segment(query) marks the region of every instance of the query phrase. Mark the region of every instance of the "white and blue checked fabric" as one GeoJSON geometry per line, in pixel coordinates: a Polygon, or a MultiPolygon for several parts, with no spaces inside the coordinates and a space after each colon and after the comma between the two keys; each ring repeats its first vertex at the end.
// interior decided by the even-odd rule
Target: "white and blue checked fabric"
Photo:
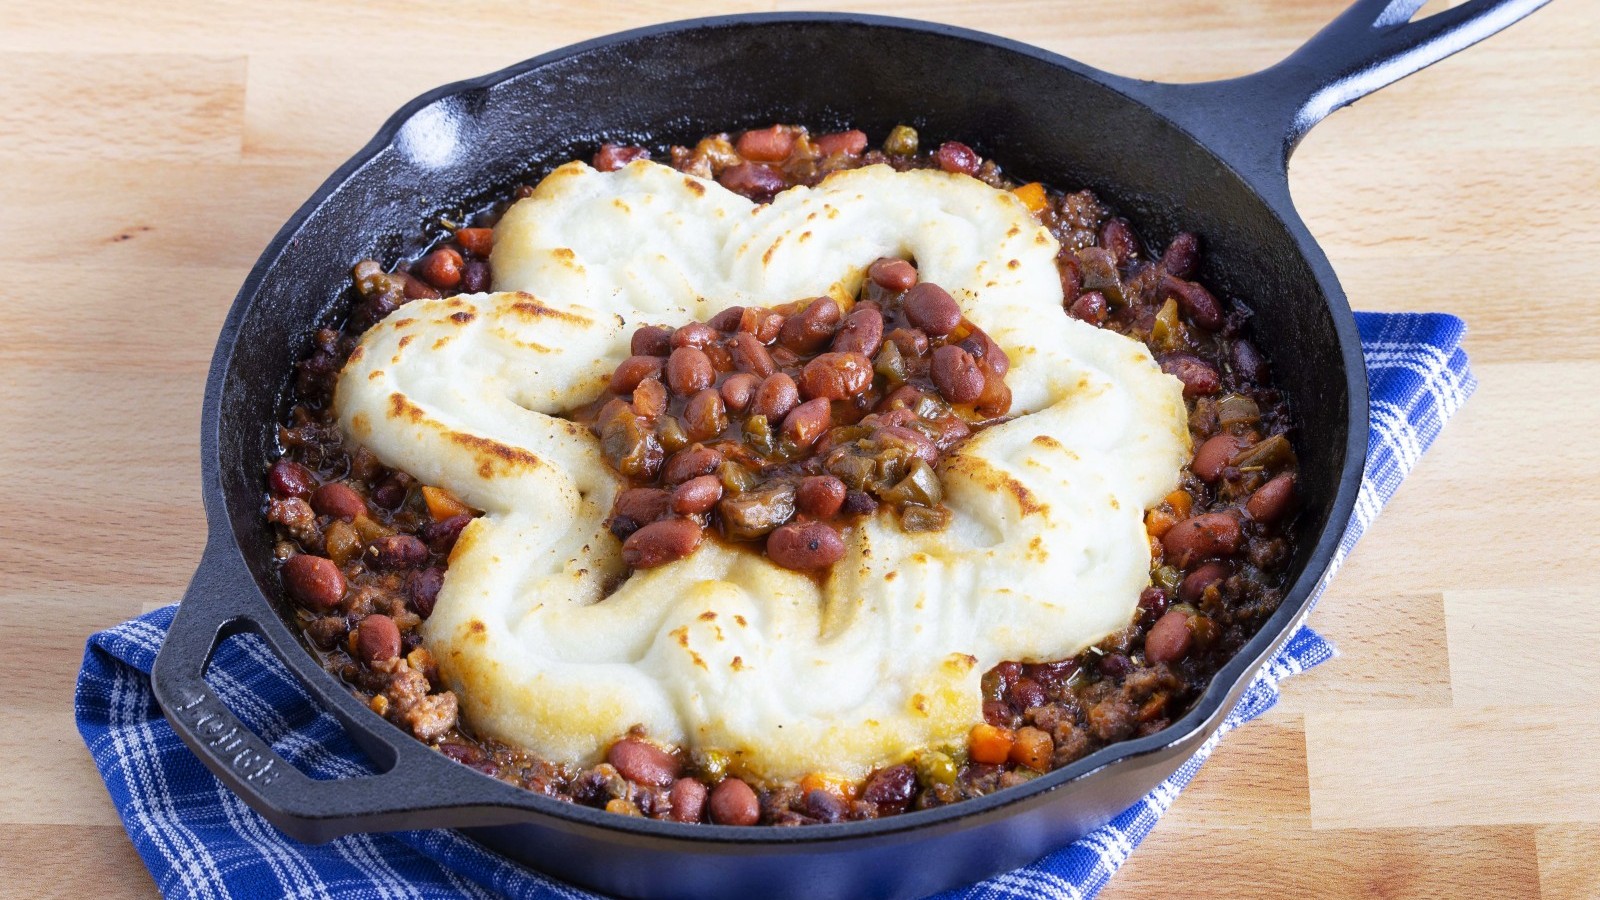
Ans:
{"type": "MultiPolygon", "coordinates": [[[[171,605],[90,637],[76,692],[76,720],[127,830],[163,895],[206,898],[303,897],[411,898],[502,897],[541,900],[590,897],[586,892],[550,880],[447,830],[355,835],[314,847],[297,843],[268,824],[211,776],[166,723],[149,689],[148,674],[176,608],[171,605]]],[[[1367,466],[1354,517],[1347,528],[1329,577],[1476,384],[1459,343],[1465,329],[1460,319],[1441,314],[1358,314],[1358,321],[1371,381],[1371,429],[1367,466]]],[[[1333,648],[1312,630],[1302,627],[1254,681],[1219,732],[1169,779],[1109,824],[1024,868],[951,892],[940,899],[987,900],[1005,897],[1091,898],[1104,886],[1185,788],[1225,734],[1275,705],[1280,681],[1332,657],[1333,648]]],[[[230,707],[281,755],[320,779],[369,772],[362,754],[255,637],[240,636],[220,647],[207,678],[230,707]]]]}

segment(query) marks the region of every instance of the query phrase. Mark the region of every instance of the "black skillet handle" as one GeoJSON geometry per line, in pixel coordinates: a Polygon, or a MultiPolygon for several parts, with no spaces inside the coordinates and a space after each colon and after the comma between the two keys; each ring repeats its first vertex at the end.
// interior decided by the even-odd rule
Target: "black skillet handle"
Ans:
{"type": "Polygon", "coordinates": [[[1426,0],[1356,0],[1347,10],[1288,57],[1266,70],[1236,79],[1196,84],[1137,83],[1135,91],[1227,158],[1258,174],[1286,174],[1288,158],[1305,133],[1333,111],[1500,31],[1545,5],[1551,0],[1471,0],[1413,23],[1410,19],[1426,0]]]}
{"type": "Polygon", "coordinates": [[[302,682],[359,742],[380,772],[374,775],[330,780],[313,780],[285,760],[230,711],[203,678],[216,647],[229,636],[246,632],[260,635],[281,661],[289,653],[303,653],[280,623],[262,623],[259,591],[230,540],[213,539],[182,601],[150,675],[153,691],[170,725],[215,776],[273,824],[296,839],[316,843],[357,831],[394,830],[414,826],[417,812],[434,811],[427,823],[437,827],[496,824],[512,820],[515,809],[525,803],[522,792],[461,766],[377,718],[347,692],[310,682],[302,682]]]}

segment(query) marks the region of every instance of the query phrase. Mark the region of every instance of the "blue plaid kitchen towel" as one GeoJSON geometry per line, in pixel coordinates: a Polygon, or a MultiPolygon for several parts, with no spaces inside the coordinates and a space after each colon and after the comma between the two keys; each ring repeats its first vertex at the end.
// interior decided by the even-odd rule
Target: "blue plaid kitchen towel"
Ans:
{"type": "MultiPolygon", "coordinates": [[[[76,690],[76,720],[132,840],[164,895],[185,897],[558,898],[588,898],[588,893],[550,880],[447,830],[355,835],[317,846],[302,845],[279,832],[214,779],[167,725],[149,689],[148,674],[176,608],[171,605],[90,637],[76,690]]],[[[1359,498],[1329,576],[1476,385],[1460,343],[1465,325],[1453,316],[1437,314],[1358,314],[1358,321],[1371,380],[1370,454],[1359,498]]],[[[946,898],[1048,897],[1089,899],[1103,887],[1184,789],[1225,734],[1275,705],[1280,681],[1332,657],[1334,648],[1308,627],[1300,629],[1250,686],[1219,732],[1161,786],[1099,830],[1021,869],[945,894],[946,898]]],[[[363,756],[330,716],[317,710],[291,676],[254,637],[241,636],[220,647],[209,675],[227,705],[283,756],[320,778],[367,772],[363,756]]]]}

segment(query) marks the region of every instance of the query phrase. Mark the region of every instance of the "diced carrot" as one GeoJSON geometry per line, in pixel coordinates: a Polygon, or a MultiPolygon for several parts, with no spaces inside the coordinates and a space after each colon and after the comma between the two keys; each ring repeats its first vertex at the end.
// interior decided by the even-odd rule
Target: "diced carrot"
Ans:
{"type": "Polygon", "coordinates": [[[1048,732],[1032,727],[1023,727],[1017,731],[1010,753],[1010,759],[1017,764],[1042,772],[1049,770],[1054,750],[1054,741],[1048,732]]]}
{"type": "Polygon", "coordinates": [[[1042,184],[1038,182],[1032,182],[1015,187],[1012,192],[1019,198],[1030,211],[1037,213],[1044,209],[1048,201],[1046,192],[1042,184]]]}
{"type": "Polygon", "coordinates": [[[1011,730],[983,723],[973,726],[969,736],[969,754],[971,759],[979,763],[998,764],[1005,762],[1011,753],[1014,739],[1011,730]]]}
{"type": "Polygon", "coordinates": [[[802,796],[813,790],[822,790],[841,800],[850,800],[852,795],[851,786],[847,780],[836,776],[813,772],[802,777],[798,783],[802,796]]]}
{"type": "Polygon", "coordinates": [[[440,521],[459,515],[469,515],[473,510],[457,498],[450,492],[442,488],[423,486],[421,490],[430,515],[436,521],[440,521]]]}
{"type": "Polygon", "coordinates": [[[1145,520],[1146,530],[1153,537],[1160,538],[1181,519],[1172,513],[1157,507],[1148,511],[1145,520]]]}
{"type": "Polygon", "coordinates": [[[1165,710],[1169,697],[1164,693],[1157,693],[1144,703],[1139,710],[1136,717],[1139,722],[1148,722],[1160,716],[1165,710]]]}
{"type": "Polygon", "coordinates": [[[1165,497],[1165,502],[1179,520],[1189,518],[1192,508],[1192,498],[1185,490],[1179,489],[1174,491],[1165,497]]]}

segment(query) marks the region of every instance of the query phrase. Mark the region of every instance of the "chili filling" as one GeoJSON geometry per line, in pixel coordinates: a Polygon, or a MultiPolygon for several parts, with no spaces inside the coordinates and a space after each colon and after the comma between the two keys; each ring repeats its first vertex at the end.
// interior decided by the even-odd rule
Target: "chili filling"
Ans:
{"type": "MultiPolygon", "coordinates": [[[[494,221],[527,187],[460,223],[442,220],[431,250],[391,268],[363,259],[353,268],[351,313],[340,328],[320,328],[296,373],[293,408],[278,433],[282,454],[268,470],[265,516],[275,529],[289,609],[314,653],[378,713],[455,760],[530,790],[619,813],[694,822],[789,825],[871,818],[951,803],[1020,783],[1114,742],[1158,731],[1180,715],[1280,603],[1295,510],[1292,417],[1248,331],[1248,309],[1220,300],[1195,279],[1201,259],[1197,237],[1182,232],[1156,253],[1090,192],[1061,193],[1036,182],[1018,184],[965,144],[951,141],[925,150],[915,129],[899,125],[874,149],[860,130],[814,135],[802,127],[777,125],[666,149],[669,164],[759,201],[841,169],[873,164],[960,172],[1016,194],[1059,241],[1064,313],[1143,341],[1184,388],[1195,454],[1176,490],[1145,515],[1152,546],[1152,579],[1129,626],[1070,660],[1001,662],[981,678],[983,718],[960,745],[930,748],[851,785],[818,773],[791,782],[751,784],[731,773],[724,754],[658,746],[642,734],[619,735],[602,764],[563,767],[471,732],[418,634],[439,592],[453,542],[476,513],[447,492],[383,466],[364,448],[346,445],[330,411],[336,376],[363,331],[411,299],[488,290],[494,221]]],[[[1005,354],[923,283],[907,260],[875,262],[849,315],[821,297],[776,307],[731,310],[679,329],[641,328],[606,397],[571,416],[595,429],[608,462],[629,480],[608,521],[635,567],[662,564],[710,527],[727,540],[764,541],[766,555],[789,568],[816,570],[835,560],[841,532],[860,516],[887,506],[908,530],[940,528],[948,517],[931,467],[972,432],[1003,418],[1009,408],[1005,354]],[[660,541],[640,538],[663,525],[677,532],[660,541]]],[[[645,147],[605,144],[593,160],[604,171],[653,154],[645,147]]]]}

